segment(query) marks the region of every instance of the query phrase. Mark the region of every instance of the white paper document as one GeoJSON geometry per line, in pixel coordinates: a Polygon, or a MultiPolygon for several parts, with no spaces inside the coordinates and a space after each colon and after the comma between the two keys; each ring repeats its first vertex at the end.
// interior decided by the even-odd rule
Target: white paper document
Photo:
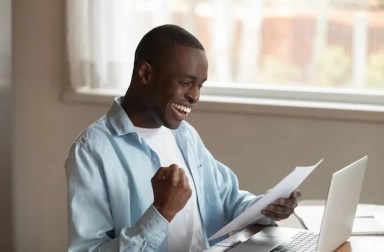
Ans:
{"type": "Polygon", "coordinates": [[[322,158],[317,164],[311,166],[297,167],[270,190],[266,194],[240,215],[217,232],[208,239],[210,240],[215,239],[227,234],[230,232],[240,230],[244,228],[248,225],[265,216],[260,212],[263,210],[270,204],[274,202],[281,197],[286,198],[290,196],[290,195],[305,179],[323,160],[322,158]]]}

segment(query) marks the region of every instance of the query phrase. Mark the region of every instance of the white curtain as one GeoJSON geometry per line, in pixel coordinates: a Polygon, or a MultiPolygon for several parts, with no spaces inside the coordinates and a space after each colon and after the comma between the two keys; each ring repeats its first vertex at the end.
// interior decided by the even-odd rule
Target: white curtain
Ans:
{"type": "Polygon", "coordinates": [[[139,41],[144,34],[155,26],[167,23],[177,24],[187,29],[197,37],[209,48],[210,76],[211,80],[229,81],[232,77],[233,43],[234,16],[231,11],[235,0],[213,0],[208,1],[204,0],[67,0],[67,47],[69,63],[70,80],[73,89],[84,87],[95,89],[115,89],[119,90],[127,88],[131,78],[134,56],[134,51],[139,41]]]}
{"type": "Polygon", "coordinates": [[[190,18],[194,10],[195,0],[67,0],[67,48],[69,64],[70,79],[72,88],[77,89],[83,87],[88,87],[94,89],[126,89],[129,84],[132,72],[134,57],[134,51],[139,41],[143,35],[155,26],[167,23],[172,23],[180,25],[188,29],[194,26],[195,19],[190,18]]]}
{"type": "Polygon", "coordinates": [[[71,86],[77,88],[85,86],[93,88],[119,88],[128,86],[132,70],[134,50],[135,45],[138,43],[136,13],[134,7],[137,0],[67,0],[67,45],[71,86]]]}

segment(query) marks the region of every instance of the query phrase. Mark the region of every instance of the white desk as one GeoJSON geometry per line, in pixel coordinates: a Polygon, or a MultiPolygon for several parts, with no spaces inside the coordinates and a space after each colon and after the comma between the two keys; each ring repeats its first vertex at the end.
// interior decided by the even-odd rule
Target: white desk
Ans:
{"type": "MultiPolygon", "coordinates": [[[[339,248],[336,252],[363,252],[380,251],[384,251],[384,235],[360,235],[358,236],[351,236],[346,243],[339,248]]],[[[264,228],[264,226],[256,225],[255,226],[251,226],[235,234],[212,247],[204,251],[207,252],[222,252],[227,251],[235,245],[245,241],[253,235],[264,228]]],[[[299,221],[293,214],[291,217],[285,220],[278,222],[279,226],[288,227],[303,228],[302,224],[299,221]]],[[[311,205],[318,204],[318,201],[301,201],[299,205],[311,205]]]]}

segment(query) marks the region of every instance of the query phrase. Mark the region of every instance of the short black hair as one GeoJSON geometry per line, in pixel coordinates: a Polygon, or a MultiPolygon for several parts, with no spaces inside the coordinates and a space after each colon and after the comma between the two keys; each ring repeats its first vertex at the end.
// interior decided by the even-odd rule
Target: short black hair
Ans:
{"type": "Polygon", "coordinates": [[[134,72],[137,68],[138,64],[142,61],[146,61],[150,63],[150,64],[157,60],[170,60],[174,58],[174,52],[175,46],[185,46],[203,50],[205,50],[203,46],[199,40],[193,35],[189,32],[183,28],[179,26],[171,24],[166,24],[154,28],[144,35],[137,47],[135,52],[134,67],[134,72]]]}

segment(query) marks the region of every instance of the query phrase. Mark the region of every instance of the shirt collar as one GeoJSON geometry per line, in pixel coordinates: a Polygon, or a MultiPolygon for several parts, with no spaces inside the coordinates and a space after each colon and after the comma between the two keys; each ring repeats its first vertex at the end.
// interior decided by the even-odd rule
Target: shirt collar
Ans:
{"type": "Polygon", "coordinates": [[[136,132],[134,125],[121,105],[123,98],[122,96],[118,96],[120,97],[115,97],[113,102],[109,110],[106,115],[106,116],[114,130],[116,131],[117,135],[122,135],[134,132],[136,132]]]}

